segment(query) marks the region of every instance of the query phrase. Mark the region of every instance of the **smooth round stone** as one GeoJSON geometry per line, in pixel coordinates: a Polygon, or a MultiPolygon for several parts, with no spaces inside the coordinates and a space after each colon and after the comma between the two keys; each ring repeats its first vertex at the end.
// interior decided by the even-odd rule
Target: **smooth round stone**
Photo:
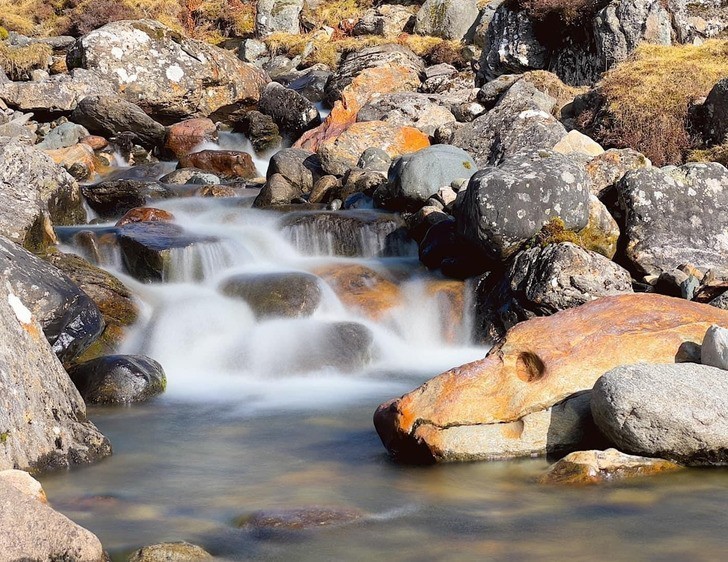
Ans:
{"type": "Polygon", "coordinates": [[[202,560],[207,560],[213,558],[210,554],[202,548],[196,545],[182,541],[183,542],[163,543],[143,547],[132,554],[128,562],[196,562],[202,560]]]}
{"type": "Polygon", "coordinates": [[[286,272],[282,273],[244,274],[236,275],[225,280],[222,284],[221,289],[222,293],[230,297],[242,299],[249,305],[258,318],[281,317],[289,318],[310,316],[317,308],[321,299],[321,290],[318,278],[312,274],[300,272],[286,272]]]}
{"type": "Polygon", "coordinates": [[[361,518],[363,514],[357,510],[345,508],[331,508],[314,506],[312,507],[272,510],[259,511],[239,518],[237,522],[238,527],[256,530],[272,530],[295,531],[342,525],[353,522],[361,518]]]}

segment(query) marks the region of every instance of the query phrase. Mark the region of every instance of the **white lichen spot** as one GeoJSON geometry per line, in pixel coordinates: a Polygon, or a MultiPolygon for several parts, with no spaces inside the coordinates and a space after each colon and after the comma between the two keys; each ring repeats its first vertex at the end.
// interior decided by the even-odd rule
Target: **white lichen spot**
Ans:
{"type": "Polygon", "coordinates": [[[516,214],[518,218],[522,220],[526,215],[526,211],[523,209],[519,209],[516,214]]]}
{"type": "Polygon", "coordinates": [[[22,324],[30,324],[32,321],[32,314],[30,310],[24,305],[16,295],[10,293],[8,296],[8,302],[16,317],[22,324]]]}
{"type": "Polygon", "coordinates": [[[61,428],[57,426],[54,426],[52,429],[53,434],[57,436],[61,434],[61,428]]]}
{"type": "Polygon", "coordinates": [[[123,59],[124,54],[124,50],[119,47],[114,46],[111,50],[111,53],[113,57],[119,60],[123,59]]]}
{"type": "Polygon", "coordinates": [[[711,179],[706,180],[706,187],[711,191],[716,194],[722,193],[723,187],[720,181],[714,178],[709,178],[711,179]]]}
{"type": "Polygon", "coordinates": [[[695,197],[697,194],[697,192],[691,187],[690,187],[687,192],[690,197],[695,197]]]}
{"type": "Polygon", "coordinates": [[[167,68],[166,73],[166,77],[170,80],[174,82],[179,82],[184,76],[184,71],[180,66],[175,64],[167,68]]]}
{"type": "Polygon", "coordinates": [[[136,81],[136,75],[129,75],[125,68],[118,68],[114,71],[119,77],[119,78],[122,83],[130,83],[136,81]]]}
{"type": "Polygon", "coordinates": [[[690,221],[691,225],[693,228],[697,228],[702,226],[702,220],[697,216],[694,215],[690,217],[690,221]]]}
{"type": "Polygon", "coordinates": [[[518,118],[520,119],[543,118],[549,118],[550,115],[540,110],[526,110],[519,113],[518,118]]]}
{"type": "Polygon", "coordinates": [[[561,180],[568,184],[574,183],[576,179],[574,175],[567,171],[565,171],[561,173],[561,180]]]}

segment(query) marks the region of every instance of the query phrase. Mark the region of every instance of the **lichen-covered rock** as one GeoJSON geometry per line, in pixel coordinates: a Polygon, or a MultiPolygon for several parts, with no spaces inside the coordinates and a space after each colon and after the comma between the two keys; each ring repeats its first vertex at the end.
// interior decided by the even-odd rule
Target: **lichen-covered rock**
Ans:
{"type": "Polygon", "coordinates": [[[591,192],[599,198],[608,197],[608,191],[629,171],[650,167],[651,163],[649,159],[640,153],[631,149],[610,149],[596,156],[587,163],[586,169],[591,179],[591,192]]]}
{"type": "Polygon", "coordinates": [[[441,96],[419,93],[395,93],[379,96],[372,100],[357,113],[357,121],[361,122],[368,121],[384,121],[396,125],[414,127],[432,137],[439,126],[456,120],[451,111],[445,107],[445,101],[441,96]]]}
{"type": "Polygon", "coordinates": [[[300,30],[300,23],[299,18],[304,5],[304,0],[259,0],[256,5],[256,23],[255,27],[256,33],[260,38],[278,32],[290,34],[298,34],[300,30]]]}
{"type": "Polygon", "coordinates": [[[724,78],[716,83],[708,95],[700,110],[701,119],[697,124],[703,135],[704,140],[709,144],[722,144],[728,137],[728,78],[724,78]]]}
{"type": "Polygon", "coordinates": [[[96,170],[95,165],[94,152],[92,148],[83,143],[79,143],[70,147],[53,150],[46,150],[45,152],[54,162],[62,167],[72,176],[78,180],[84,180],[93,176],[96,170]]]}
{"type": "Polygon", "coordinates": [[[43,141],[35,145],[35,149],[46,150],[54,150],[73,146],[89,135],[89,131],[84,127],[71,122],[65,122],[55,127],[47,134],[43,137],[43,141]]]}
{"type": "Polygon", "coordinates": [[[477,0],[426,0],[417,13],[415,25],[415,32],[419,34],[433,36],[451,40],[462,40],[473,36],[480,11],[477,0]]]}
{"type": "Polygon", "coordinates": [[[145,546],[133,553],[127,562],[198,562],[211,559],[211,555],[201,547],[187,542],[174,542],[172,543],[163,543],[145,546]]]}
{"type": "Polygon", "coordinates": [[[625,256],[638,272],[649,275],[658,275],[688,262],[700,268],[708,269],[725,265],[725,257],[728,250],[728,237],[724,226],[728,223],[728,169],[717,163],[702,164],[687,164],[681,167],[647,168],[627,173],[616,186],[619,196],[619,205],[623,214],[618,220],[624,224],[623,233],[626,239],[625,256]]]}
{"type": "Polygon", "coordinates": [[[262,70],[241,61],[233,54],[200,41],[185,38],[157,21],[151,20],[124,20],[110,23],[80,38],[68,54],[69,67],[91,69],[103,79],[113,84],[118,94],[137,105],[154,118],[164,123],[174,122],[184,118],[207,116],[257,103],[261,90],[269,80],[262,70]],[[152,50],[155,54],[153,58],[148,55],[152,50]]]}
{"type": "MultiPolygon", "coordinates": [[[[41,470],[65,468],[73,464],[89,463],[111,454],[111,449],[108,441],[86,417],[85,405],[53,352],[32,312],[8,286],[4,281],[0,286],[0,406],[0,422],[2,441],[0,448],[0,469],[15,468],[41,470]]],[[[0,518],[11,515],[10,505],[0,509],[0,518]]],[[[20,529],[19,520],[11,518],[13,528],[20,529]]],[[[9,535],[0,532],[0,543],[9,535]]]]}
{"type": "MultiPolygon", "coordinates": [[[[699,345],[709,325],[728,322],[728,312],[710,306],[653,294],[629,294],[602,298],[548,317],[535,318],[517,325],[482,360],[467,364],[437,376],[403,397],[380,406],[374,418],[376,428],[385,446],[396,459],[412,462],[485,459],[495,457],[542,454],[547,451],[572,447],[588,422],[589,395],[577,394],[590,389],[601,375],[615,367],[637,363],[672,363],[685,347],[699,345]]],[[[670,416],[678,400],[666,390],[667,401],[663,411],[670,416]]],[[[712,393],[713,381],[698,387],[712,393]]],[[[717,409],[710,407],[715,412],[725,413],[725,406],[717,409]]],[[[653,385],[648,395],[657,391],[653,385]]],[[[728,381],[723,372],[722,381],[728,381]]]]}
{"type": "Polygon", "coordinates": [[[589,199],[589,217],[587,225],[577,233],[583,247],[587,249],[598,253],[612,260],[617,252],[617,246],[620,234],[619,226],[606,207],[597,197],[592,194],[589,199]]]}
{"type": "Polygon", "coordinates": [[[267,173],[268,179],[276,174],[280,174],[294,186],[303,193],[310,193],[315,182],[324,175],[319,158],[315,153],[304,149],[294,148],[280,150],[275,153],[270,160],[267,173]]]}
{"type": "Polygon", "coordinates": [[[510,256],[539,231],[551,219],[560,218],[568,230],[580,230],[586,226],[589,218],[589,179],[582,165],[566,156],[546,151],[519,154],[509,159],[498,167],[481,170],[472,177],[467,189],[458,198],[456,213],[458,228],[465,238],[478,246],[487,259],[502,260],[510,256]]]}
{"type": "Polygon", "coordinates": [[[62,168],[54,163],[46,154],[33,148],[14,143],[0,145],[0,234],[19,244],[34,251],[43,249],[51,242],[55,241],[52,225],[76,224],[85,222],[86,215],[82,202],[81,193],[75,180],[62,168]]]}
{"type": "Polygon", "coordinates": [[[702,365],[684,363],[671,365],[654,365],[638,364],[621,366],[606,372],[594,385],[591,408],[596,425],[620,450],[634,454],[663,458],[691,466],[722,465],[728,464],[728,379],[724,370],[702,365]]]}
{"type": "Polygon", "coordinates": [[[354,26],[352,32],[355,36],[362,35],[377,35],[385,37],[395,37],[405,31],[414,16],[411,10],[404,6],[392,4],[385,4],[368,9],[354,26]]]}
{"type": "Polygon", "coordinates": [[[102,136],[111,137],[124,132],[130,132],[136,134],[135,142],[150,149],[164,144],[166,133],[165,127],[150,117],[136,105],[127,101],[119,96],[109,96],[97,95],[86,97],[80,101],[70,118],[73,122],[81,124],[91,132],[102,136]]]}

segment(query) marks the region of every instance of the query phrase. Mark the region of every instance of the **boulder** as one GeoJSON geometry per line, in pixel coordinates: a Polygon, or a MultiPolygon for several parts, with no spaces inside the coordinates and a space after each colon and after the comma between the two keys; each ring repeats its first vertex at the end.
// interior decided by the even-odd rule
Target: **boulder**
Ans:
{"type": "Polygon", "coordinates": [[[282,144],[282,138],[278,127],[271,116],[262,113],[258,111],[249,111],[242,118],[238,125],[250,140],[255,151],[259,153],[279,148],[282,144]]]}
{"type": "Polygon", "coordinates": [[[328,173],[334,175],[342,175],[351,168],[356,167],[360,157],[365,150],[374,147],[382,149],[392,158],[417,151],[430,145],[428,136],[418,130],[411,127],[401,127],[386,122],[372,121],[371,122],[355,123],[351,125],[337,137],[328,139],[322,142],[317,150],[323,169],[328,173]]]}
{"type": "Polygon", "coordinates": [[[314,152],[307,150],[298,148],[282,149],[275,153],[270,160],[266,177],[270,178],[275,174],[280,174],[294,186],[303,193],[310,193],[315,182],[324,175],[319,158],[314,152]]]}
{"type": "Polygon", "coordinates": [[[416,253],[416,246],[407,234],[405,222],[400,216],[393,214],[362,210],[343,213],[335,212],[296,212],[286,214],[281,220],[282,234],[300,251],[309,255],[332,255],[354,257],[397,256],[410,256],[416,253]]]}
{"type": "Polygon", "coordinates": [[[234,54],[203,42],[184,37],[155,20],[124,20],[110,23],[80,38],[68,54],[68,67],[92,70],[104,80],[111,83],[119,95],[140,107],[154,119],[166,124],[190,117],[204,117],[213,114],[223,114],[258,102],[261,90],[269,80],[263,71],[254,66],[239,60],[234,54]],[[148,55],[151,51],[156,53],[152,60],[148,55]]]}
{"type": "Polygon", "coordinates": [[[504,260],[514,253],[528,240],[537,234],[546,223],[555,218],[561,219],[566,229],[576,231],[586,227],[589,217],[589,179],[582,164],[570,157],[547,151],[521,153],[509,159],[497,167],[491,167],[478,172],[471,178],[467,189],[459,194],[455,210],[459,232],[479,248],[485,257],[492,260],[504,260]]]}
{"type": "Polygon", "coordinates": [[[636,363],[672,363],[687,348],[698,346],[710,324],[728,322],[728,312],[708,306],[654,294],[629,294],[597,299],[578,307],[518,324],[482,359],[441,374],[401,398],[381,405],[374,416],[375,426],[385,446],[396,459],[409,462],[425,462],[498,458],[508,456],[527,456],[577,447],[588,425],[589,395],[577,394],[590,389],[603,373],[618,366],[636,363]]]}
{"type": "Polygon", "coordinates": [[[367,10],[354,26],[352,32],[354,36],[367,35],[376,35],[386,37],[396,37],[406,30],[413,18],[413,13],[407,7],[393,4],[384,4],[367,10]]]}
{"type": "Polygon", "coordinates": [[[215,174],[195,168],[182,168],[173,171],[159,178],[159,183],[170,185],[220,185],[221,179],[215,174]]]}
{"type": "Polygon", "coordinates": [[[103,218],[115,218],[137,207],[143,207],[153,200],[169,198],[174,195],[171,189],[158,182],[129,179],[104,181],[94,185],[83,185],[82,190],[83,194],[90,207],[103,218]]]}
{"type": "Polygon", "coordinates": [[[71,379],[86,403],[95,404],[126,404],[147,401],[164,392],[166,385],[166,376],[160,364],[149,357],[138,355],[110,355],[96,358],[73,366],[68,372],[71,379]]]}
{"type": "Polygon", "coordinates": [[[304,0],[258,0],[256,7],[256,13],[255,30],[257,36],[262,37],[278,32],[290,34],[298,34],[300,26],[299,18],[304,5],[304,0]]]}
{"type": "Polygon", "coordinates": [[[591,159],[586,165],[586,169],[591,179],[591,192],[599,198],[609,198],[611,190],[628,171],[651,167],[651,161],[640,153],[631,149],[610,149],[591,159]]]}
{"type": "Polygon", "coordinates": [[[629,453],[662,458],[690,466],[723,465],[728,464],[728,420],[725,412],[728,405],[728,379],[724,370],[709,366],[685,363],[670,365],[651,365],[639,364],[619,366],[605,373],[594,385],[591,404],[594,421],[602,432],[621,450],[629,453]]]}
{"type": "Polygon", "coordinates": [[[6,560],[21,561],[39,561],[72,560],[76,562],[99,562],[105,559],[103,548],[98,538],[89,531],[81,527],[37,498],[36,494],[29,494],[7,482],[0,476],[0,547],[6,560]]]}
{"type": "Polygon", "coordinates": [[[303,96],[294,90],[285,87],[272,81],[263,90],[258,108],[262,113],[270,116],[282,131],[291,135],[295,140],[304,132],[321,124],[321,120],[319,112],[313,104],[303,96]]]}
{"type": "Polygon", "coordinates": [[[589,199],[589,217],[587,225],[577,233],[580,240],[580,244],[587,249],[598,253],[610,259],[614,258],[617,251],[617,246],[620,234],[619,226],[606,207],[597,197],[592,194],[589,199]]]}
{"type": "Polygon", "coordinates": [[[80,142],[83,138],[88,136],[90,132],[84,127],[68,121],[57,126],[44,136],[42,142],[36,144],[35,148],[41,150],[54,150],[71,147],[80,142]]]}
{"type": "Polygon", "coordinates": [[[623,215],[617,219],[623,224],[623,234],[626,240],[625,257],[637,272],[646,275],[658,275],[686,263],[705,269],[724,265],[728,244],[725,229],[728,219],[728,170],[718,163],[696,164],[692,163],[679,167],[649,168],[628,172],[617,185],[620,209],[623,215]]]}
{"type": "Polygon", "coordinates": [[[525,80],[519,80],[503,95],[493,109],[469,123],[456,130],[451,143],[469,152],[479,167],[497,164],[510,157],[527,150],[545,149],[550,150],[568,134],[563,126],[551,113],[556,103],[555,99],[541,92],[525,80]]]}
{"type": "Polygon", "coordinates": [[[472,38],[480,11],[477,0],[425,0],[416,16],[415,27],[415,32],[421,35],[426,35],[438,37],[445,39],[458,41],[472,38]]]}
{"type": "Polygon", "coordinates": [[[379,320],[386,316],[391,310],[403,302],[400,289],[392,280],[388,279],[385,275],[365,266],[356,264],[346,265],[337,265],[318,267],[314,272],[330,286],[345,306],[356,311],[373,320],[379,320]]]}
{"type": "Polygon", "coordinates": [[[11,486],[22,492],[26,496],[35,498],[42,503],[47,504],[47,497],[40,483],[36,480],[26,471],[14,469],[0,470],[0,488],[5,489],[6,486],[11,486]]]}
{"type": "Polygon", "coordinates": [[[2,266],[2,279],[11,289],[42,327],[44,335],[61,361],[69,362],[79,355],[101,335],[105,326],[103,317],[94,301],[70,279],[54,266],[45,262],[16,244],[0,237],[0,262],[2,266]]]}
{"type": "Polygon", "coordinates": [[[605,152],[603,148],[595,141],[586,135],[576,130],[570,130],[553,148],[554,151],[562,154],[580,154],[595,157],[605,152]]]}
{"type": "Polygon", "coordinates": [[[197,562],[205,560],[212,559],[211,555],[201,547],[187,542],[181,542],[163,543],[145,546],[134,552],[130,557],[128,562],[197,562]]]}
{"type": "Polygon", "coordinates": [[[83,223],[86,217],[79,188],[75,180],[62,168],[56,164],[44,153],[33,148],[14,143],[0,146],[0,234],[19,244],[34,251],[41,251],[56,239],[51,224],[60,225],[83,223]]]}
{"type": "Polygon", "coordinates": [[[393,162],[389,170],[388,184],[375,191],[375,201],[379,206],[393,210],[415,210],[423,206],[428,199],[437,194],[440,189],[448,186],[456,180],[469,179],[477,172],[477,166],[468,153],[461,149],[450,145],[436,145],[399,157],[393,162]]]}
{"type": "Polygon", "coordinates": [[[244,300],[250,307],[257,318],[282,317],[290,318],[310,316],[315,312],[321,301],[321,289],[318,278],[312,274],[300,272],[282,272],[280,273],[245,273],[235,275],[223,281],[220,287],[221,292],[230,297],[244,300]]]}
{"type": "Polygon", "coordinates": [[[45,152],[56,164],[61,166],[72,176],[78,180],[84,180],[93,176],[96,172],[94,154],[93,149],[84,143],[80,143],[70,147],[53,150],[46,150],[45,152]]]}
{"type": "Polygon", "coordinates": [[[230,179],[250,179],[259,176],[250,153],[231,150],[202,150],[202,151],[189,154],[180,157],[179,162],[179,168],[195,168],[210,172],[221,178],[230,179]]]}
{"type": "Polygon", "coordinates": [[[168,128],[165,147],[175,155],[178,159],[194,151],[201,145],[205,143],[215,142],[218,137],[218,132],[215,124],[210,118],[195,118],[188,119],[172,125],[168,128]]]}
{"type": "Polygon", "coordinates": [[[357,115],[357,121],[361,122],[372,121],[383,121],[395,125],[413,127],[418,129],[429,136],[433,136],[438,127],[456,120],[450,110],[445,107],[444,101],[440,96],[420,93],[405,93],[384,94],[373,99],[360,110],[357,115]]]}
{"type": "Polygon", "coordinates": [[[706,333],[701,346],[701,363],[710,366],[725,370],[728,370],[728,329],[716,325],[710,327],[706,333]]]}
{"type": "Polygon", "coordinates": [[[541,484],[577,485],[587,485],[661,474],[681,470],[680,466],[667,460],[629,455],[613,449],[599,450],[579,451],[571,453],[550,467],[546,473],[538,479],[541,484]]]}
{"type": "Polygon", "coordinates": [[[96,95],[86,97],[80,101],[70,118],[73,122],[83,125],[91,132],[106,137],[113,137],[120,133],[127,132],[135,133],[135,142],[149,149],[164,145],[166,134],[165,127],[150,117],[136,105],[116,95],[96,95]]]}
{"type": "Polygon", "coordinates": [[[256,198],[253,203],[253,208],[265,208],[292,204],[295,200],[303,198],[303,192],[301,188],[294,184],[281,174],[275,173],[269,177],[256,198]]]}
{"type": "Polygon", "coordinates": [[[724,78],[716,83],[709,93],[700,110],[701,119],[697,125],[700,129],[704,140],[707,144],[722,144],[728,137],[728,78],[724,78]]]}
{"type": "MultiPolygon", "coordinates": [[[[109,442],[86,417],[85,405],[51,348],[32,312],[6,283],[0,283],[0,371],[4,374],[0,378],[0,441],[0,469],[18,468],[38,471],[63,468],[73,465],[93,462],[110,454],[111,450],[109,442]]],[[[6,522],[0,525],[6,532],[0,533],[0,544],[15,532],[23,528],[20,522],[25,521],[7,505],[0,508],[0,518],[6,522]]],[[[12,505],[18,505],[16,501],[10,501],[12,505]]]]}

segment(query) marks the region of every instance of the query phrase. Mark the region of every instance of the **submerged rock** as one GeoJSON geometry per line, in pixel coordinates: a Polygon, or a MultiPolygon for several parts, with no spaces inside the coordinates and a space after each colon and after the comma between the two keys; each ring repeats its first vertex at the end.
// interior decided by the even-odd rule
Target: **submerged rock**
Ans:
{"type": "Polygon", "coordinates": [[[602,374],[617,366],[639,362],[652,363],[673,363],[685,348],[699,344],[710,324],[728,322],[728,312],[709,306],[652,294],[636,294],[601,298],[584,305],[543,318],[536,318],[517,325],[481,360],[451,370],[436,377],[401,398],[381,405],[374,416],[375,425],[384,445],[396,459],[409,462],[426,462],[486,459],[539,454],[574,449],[579,439],[588,436],[589,400],[578,394],[590,389],[602,374]]]}
{"type": "Polygon", "coordinates": [[[164,392],[166,385],[166,376],[161,365],[149,357],[138,355],[114,355],[100,357],[74,366],[68,372],[73,382],[85,401],[92,404],[124,404],[146,401],[164,392]]]}
{"type": "Polygon", "coordinates": [[[238,274],[222,282],[220,289],[222,293],[228,296],[244,300],[251,308],[257,318],[280,317],[296,317],[309,316],[314,313],[321,301],[321,290],[318,277],[309,273],[297,272],[283,272],[281,273],[262,273],[238,274]]]}
{"type": "Polygon", "coordinates": [[[354,522],[363,516],[362,512],[352,509],[332,508],[313,506],[311,507],[260,511],[238,518],[237,523],[238,527],[261,531],[271,530],[290,531],[296,531],[335,526],[354,522]]]}
{"type": "Polygon", "coordinates": [[[163,543],[145,546],[133,553],[127,562],[196,562],[211,559],[212,555],[199,546],[184,541],[182,542],[163,543]]]}

